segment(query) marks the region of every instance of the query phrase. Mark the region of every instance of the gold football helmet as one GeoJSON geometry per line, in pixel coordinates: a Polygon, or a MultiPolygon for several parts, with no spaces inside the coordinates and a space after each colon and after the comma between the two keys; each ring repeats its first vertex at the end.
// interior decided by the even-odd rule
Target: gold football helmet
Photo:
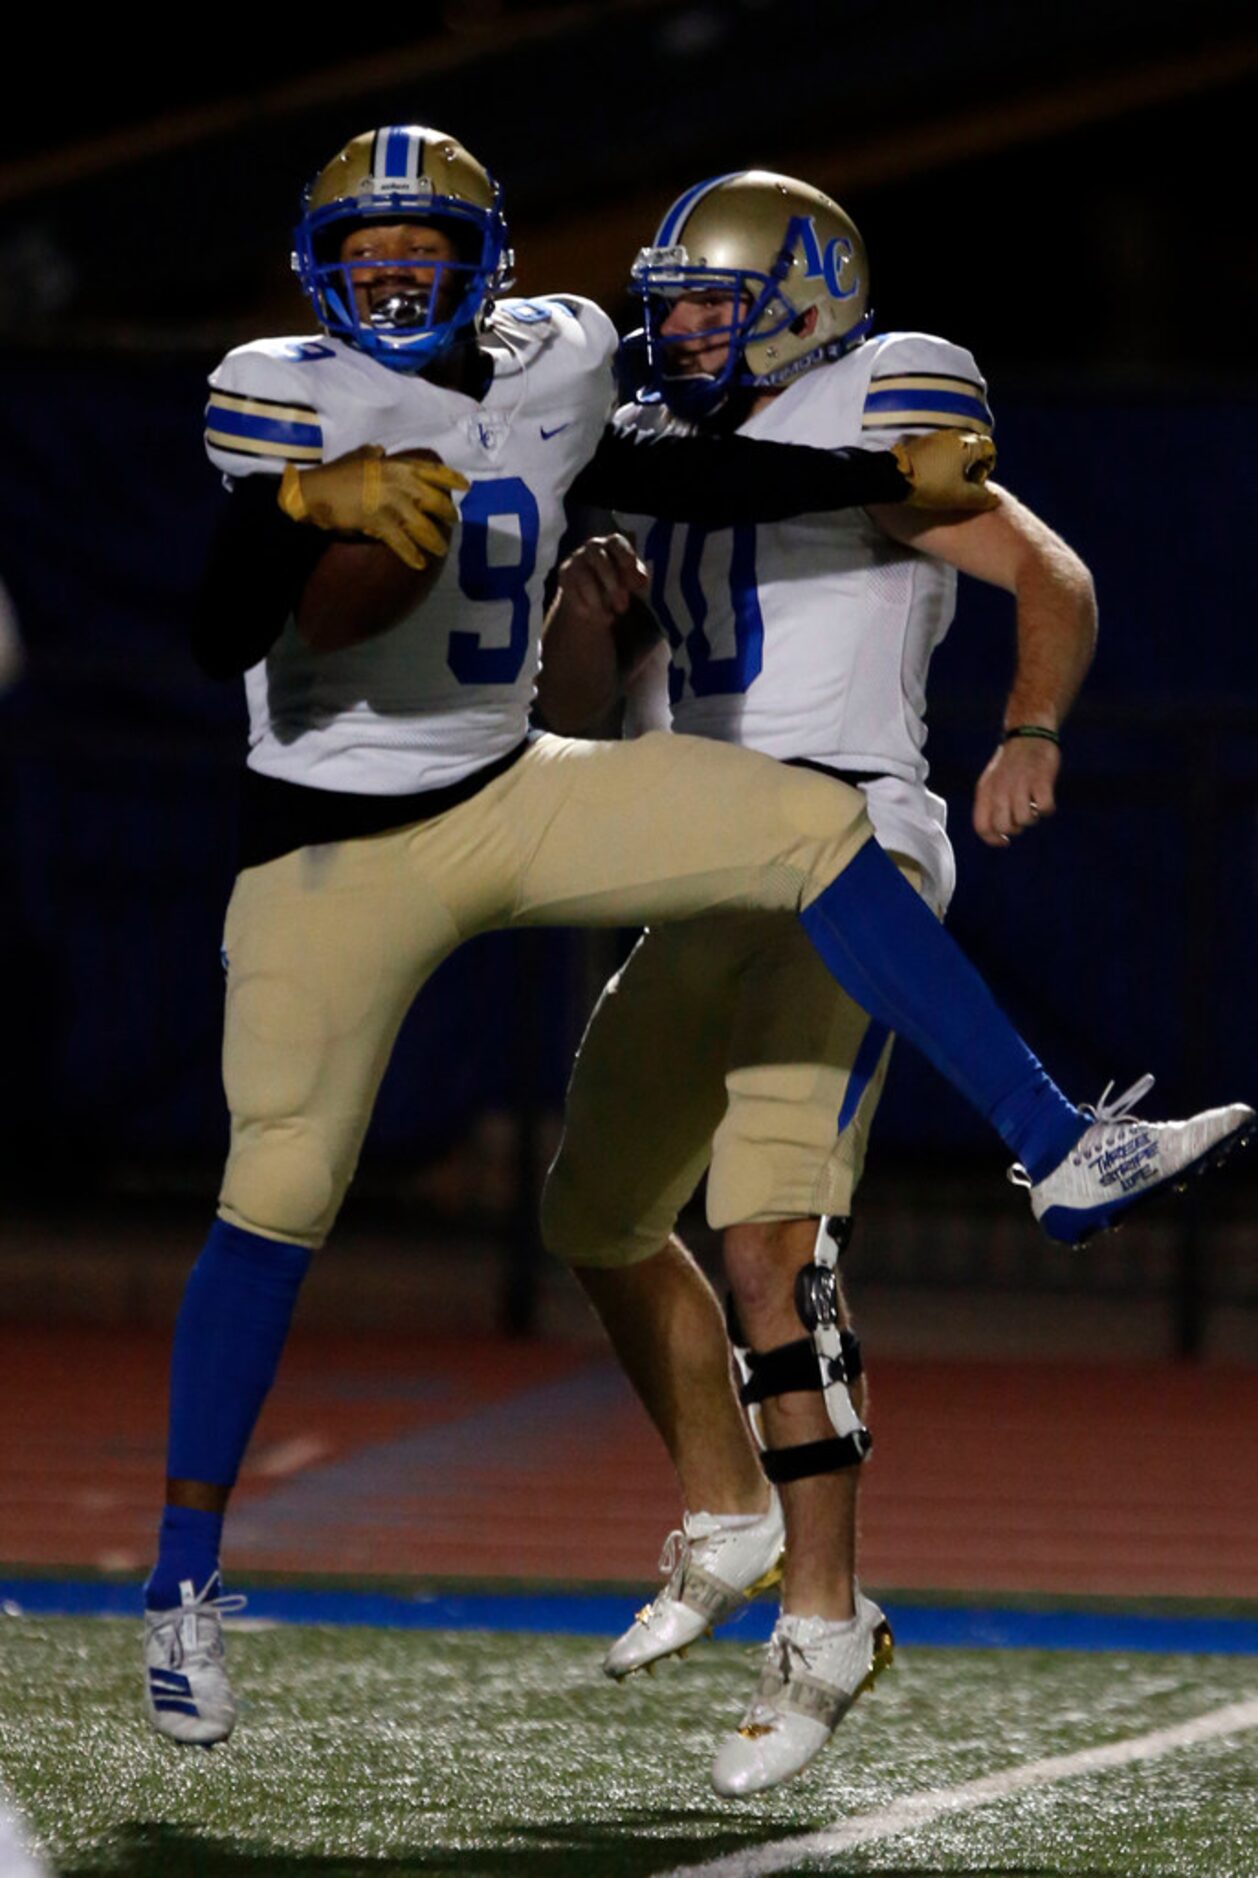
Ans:
{"type": "Polygon", "coordinates": [[[763,170],[748,170],[710,179],[686,191],[667,211],[651,245],[641,250],[633,266],[631,285],[644,301],[649,387],[684,417],[703,417],[720,407],[734,385],[777,387],[825,360],[841,356],[865,338],[871,322],[865,245],[854,223],[835,201],[807,183],[763,170]],[[679,297],[691,294],[719,294],[734,301],[731,323],[704,333],[709,340],[729,334],[725,365],[711,375],[678,370],[673,337],[659,331],[679,297]]]}
{"type": "MultiPolygon", "coordinates": [[[[356,136],[323,169],[305,192],[302,216],[295,231],[293,266],[324,329],[394,369],[422,372],[458,335],[481,325],[491,309],[494,295],[508,286],[512,261],[498,185],[481,164],[455,139],[429,126],[390,126],[356,136]],[[397,294],[368,318],[359,314],[348,266],[341,261],[341,243],[355,227],[369,221],[416,222],[437,227],[449,236],[459,258],[430,265],[424,291],[397,294]],[[452,296],[440,291],[443,281],[456,287],[449,312],[439,318],[452,296]]],[[[355,260],[354,269],[394,264],[355,260]]]]}

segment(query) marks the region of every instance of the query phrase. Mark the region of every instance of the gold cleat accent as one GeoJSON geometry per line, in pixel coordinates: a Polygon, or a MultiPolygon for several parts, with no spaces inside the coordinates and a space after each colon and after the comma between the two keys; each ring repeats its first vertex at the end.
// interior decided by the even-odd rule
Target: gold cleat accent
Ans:
{"type": "Polygon", "coordinates": [[[746,1724],[738,1728],[737,1733],[748,1740],[756,1740],[773,1732],[771,1724],[746,1724]]]}
{"type": "Polygon", "coordinates": [[[783,1551],[777,1562],[748,1587],[746,1595],[750,1598],[758,1596],[774,1588],[781,1583],[784,1577],[786,1555],[783,1551]]]}
{"type": "Polygon", "coordinates": [[[856,1690],[852,1700],[873,1688],[878,1678],[892,1665],[894,1654],[894,1638],[889,1624],[884,1621],[875,1630],[873,1640],[873,1657],[870,1670],[856,1690]]]}

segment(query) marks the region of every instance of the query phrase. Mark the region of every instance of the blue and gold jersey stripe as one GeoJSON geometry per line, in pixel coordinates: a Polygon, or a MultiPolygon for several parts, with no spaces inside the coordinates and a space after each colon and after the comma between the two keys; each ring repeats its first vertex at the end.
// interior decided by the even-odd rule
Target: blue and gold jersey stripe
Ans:
{"type": "Polygon", "coordinates": [[[237,394],[213,389],[206,410],[206,443],[237,455],[277,458],[295,462],[321,462],[323,445],[321,425],[315,408],[237,394]]]}
{"type": "Polygon", "coordinates": [[[872,378],[862,417],[862,428],[956,427],[991,434],[994,422],[980,385],[968,379],[943,374],[907,373],[872,378]]]}

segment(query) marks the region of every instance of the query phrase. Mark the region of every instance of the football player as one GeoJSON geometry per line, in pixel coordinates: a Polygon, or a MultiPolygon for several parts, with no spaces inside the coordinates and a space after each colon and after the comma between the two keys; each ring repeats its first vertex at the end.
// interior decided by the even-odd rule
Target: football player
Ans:
{"type": "MultiPolygon", "coordinates": [[[[1034,1184],[1031,1202],[1051,1230],[1076,1237],[1121,1207],[1095,1163],[1129,1162],[1152,1185],[1211,1154],[1244,1123],[1239,1109],[1166,1128],[1097,1124],[1066,1100],[998,1011],[984,985],[874,843],[858,789],[712,740],[665,735],[603,745],[528,734],[543,586],[573,487],[625,507],[733,527],[775,507],[800,462],[769,452],[771,495],[751,491],[751,440],[604,438],[616,334],[599,309],[578,298],[504,299],[509,252],[497,185],[461,144],[434,129],[395,125],[353,140],[313,182],[297,232],[295,263],[320,325],[315,337],[258,341],[232,352],[212,376],[206,428],[210,456],[233,485],[211,562],[197,643],[208,670],[245,672],[251,729],[239,872],[227,913],[224,1072],[232,1135],[216,1221],[186,1286],[173,1344],[167,1502],[146,1599],[146,1685],[149,1719],[172,1740],[211,1745],[231,1732],[236,1710],[223,1659],[218,1558],[224,1509],[277,1364],[307,1264],[336,1219],[399,1024],[427,976],[462,939],[497,926],[678,920],[715,905],[796,913],[834,974],[879,1020],[918,1041],[989,1117],[1034,1184]]],[[[974,436],[807,463],[829,503],[935,499],[983,509],[990,445],[974,436]]]]}
{"type": "MultiPolygon", "coordinates": [[[[832,982],[795,921],[753,912],[649,929],[601,998],[574,1068],[563,1141],[547,1184],[542,1218],[549,1249],[573,1264],[674,1459],[688,1512],[665,1549],[666,1585],[610,1650],[604,1668],[618,1679],[690,1644],[785,1568],[782,1607],[755,1699],[713,1765],[721,1794],[749,1795],[798,1773],[822,1747],[845,1710],[891,1656],[890,1630],[856,1579],[856,1483],[869,1447],[860,1352],[836,1272],[892,1043],[886,1026],[832,982]],[[764,1446],[762,1474],[732,1391],[721,1308],[673,1228],[706,1167],[708,1220],[721,1230],[744,1403],[755,1406],[764,1446]]],[[[555,729],[577,731],[625,681],[637,716],[662,720],[643,680],[667,684],[661,716],[677,730],[755,750],[861,788],[877,839],[933,913],[943,918],[955,881],[943,802],[926,787],[924,704],[929,660],[952,620],[958,568],[1015,594],[1018,660],[999,745],[977,785],[973,821],[983,840],[1000,848],[1054,810],[1060,729],[1092,657],[1096,612],[1088,570],[1059,538],[1004,491],[988,512],[924,517],[882,506],[716,531],[620,512],[642,560],[618,536],[597,538],[565,563],[547,630],[539,701],[555,729]]],[[[992,425],[983,378],[969,351],[926,333],[872,334],[863,240],[846,212],[813,186],[751,170],[715,179],[683,194],[633,268],[645,315],[646,390],[616,418],[621,435],[656,439],[694,428],[834,448],[992,425]]]]}

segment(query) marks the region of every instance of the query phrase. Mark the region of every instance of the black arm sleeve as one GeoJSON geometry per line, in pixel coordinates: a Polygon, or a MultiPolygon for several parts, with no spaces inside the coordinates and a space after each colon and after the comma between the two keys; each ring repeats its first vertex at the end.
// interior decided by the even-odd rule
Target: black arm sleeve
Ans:
{"type": "Polygon", "coordinates": [[[329,537],[318,529],[294,522],[277,506],[278,478],[261,474],[238,481],[227,498],[212,543],[194,614],[192,650],[199,667],[213,679],[237,677],[265,656],[293,611],[316,562],[329,544],[329,537]]]}
{"type": "Polygon", "coordinates": [[[709,526],[728,526],[744,522],[774,522],[797,515],[903,500],[910,488],[889,451],[856,449],[828,450],[740,437],[619,433],[609,428],[570,491],[570,501],[709,526]]]}

